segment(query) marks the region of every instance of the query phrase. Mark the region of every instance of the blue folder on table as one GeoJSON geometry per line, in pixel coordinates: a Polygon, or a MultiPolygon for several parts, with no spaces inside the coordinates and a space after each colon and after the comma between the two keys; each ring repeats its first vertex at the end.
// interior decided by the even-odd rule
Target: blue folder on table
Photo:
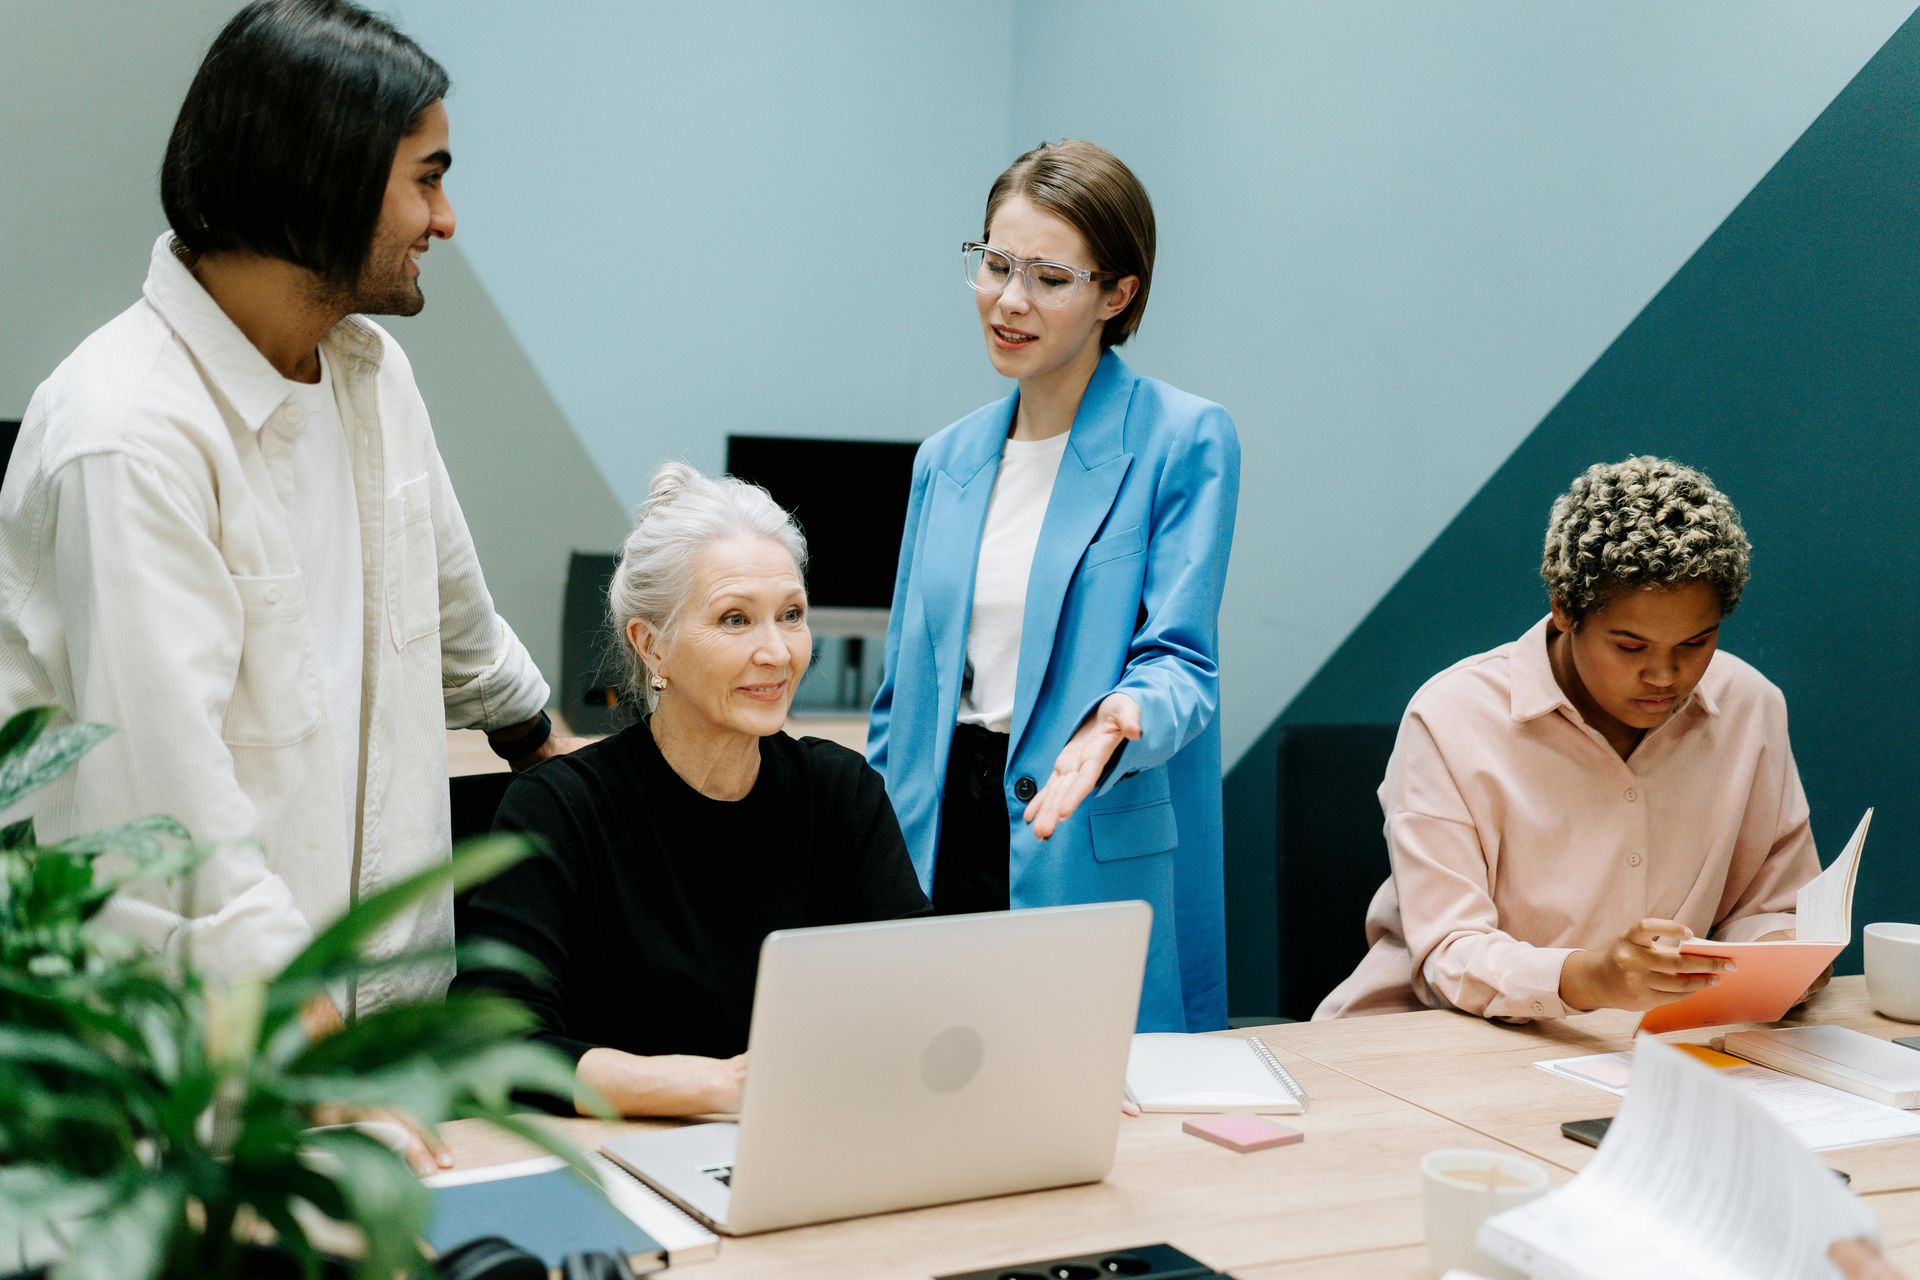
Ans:
{"type": "Polygon", "coordinates": [[[545,1172],[434,1188],[425,1239],[441,1255],[477,1237],[500,1236],[541,1258],[549,1267],[560,1268],[567,1253],[596,1251],[622,1254],[636,1270],[657,1268],[666,1264],[666,1252],[659,1242],[568,1169],[556,1169],[545,1172]]]}

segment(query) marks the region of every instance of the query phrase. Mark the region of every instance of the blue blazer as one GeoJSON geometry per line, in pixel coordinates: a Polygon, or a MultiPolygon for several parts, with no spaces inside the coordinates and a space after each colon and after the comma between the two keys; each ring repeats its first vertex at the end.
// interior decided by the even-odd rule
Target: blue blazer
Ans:
{"type": "MultiPolygon", "coordinates": [[[[1152,904],[1154,916],[1139,1022],[1141,1030],[1210,1030],[1226,1025],[1221,752],[1218,726],[1218,614],[1228,563],[1239,483],[1239,446],[1233,422],[1221,407],[1135,373],[1111,349],[1103,355],[1081,401],[1046,511],[1028,585],[1004,788],[1010,822],[1010,903],[1017,908],[1138,898],[1152,904]],[[1123,745],[1098,790],[1045,843],[1033,836],[1014,788],[1022,778],[1044,786],[1058,753],[1089,712],[1113,691],[1126,692],[1139,704],[1142,738],[1123,745]]],[[[924,890],[932,892],[948,754],[958,712],[976,562],[990,498],[1018,392],[956,422],[924,443],[917,453],[886,644],[885,676],[871,714],[868,755],[886,784],[924,890]]]]}

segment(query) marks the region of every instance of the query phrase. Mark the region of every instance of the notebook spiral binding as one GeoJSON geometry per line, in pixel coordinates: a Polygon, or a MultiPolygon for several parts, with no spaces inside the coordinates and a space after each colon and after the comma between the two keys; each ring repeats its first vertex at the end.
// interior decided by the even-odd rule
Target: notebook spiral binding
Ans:
{"type": "Polygon", "coordinates": [[[1274,1077],[1302,1106],[1303,1111],[1306,1098],[1305,1091],[1291,1075],[1269,1048],[1258,1036],[1248,1036],[1248,1043],[1262,1063],[1274,1077]]]}

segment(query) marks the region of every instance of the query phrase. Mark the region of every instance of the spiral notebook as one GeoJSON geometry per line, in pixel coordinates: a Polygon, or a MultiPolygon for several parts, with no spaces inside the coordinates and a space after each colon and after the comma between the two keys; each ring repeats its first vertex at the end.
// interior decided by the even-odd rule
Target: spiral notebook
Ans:
{"type": "Polygon", "coordinates": [[[1127,1094],[1144,1112],[1205,1113],[1240,1111],[1268,1114],[1299,1114],[1309,1105],[1306,1093],[1260,1038],[1172,1033],[1139,1033],[1133,1037],[1126,1073],[1127,1094]]]}

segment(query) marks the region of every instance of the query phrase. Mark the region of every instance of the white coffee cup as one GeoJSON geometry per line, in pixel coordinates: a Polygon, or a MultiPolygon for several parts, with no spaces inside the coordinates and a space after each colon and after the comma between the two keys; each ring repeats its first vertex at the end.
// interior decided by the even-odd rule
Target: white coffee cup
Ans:
{"type": "Polygon", "coordinates": [[[1420,1161],[1427,1248],[1434,1267],[1441,1271],[1456,1267],[1495,1280],[1524,1280],[1523,1275],[1482,1254],[1473,1243],[1482,1223],[1489,1217],[1529,1201],[1548,1190],[1549,1178],[1544,1166],[1526,1157],[1482,1149],[1450,1148],[1430,1152],[1420,1161]]]}
{"type": "Polygon", "coordinates": [[[1874,1010],[1889,1018],[1910,1023],[1920,1023],[1920,925],[1905,923],[1873,923],[1864,928],[1864,963],[1870,1004],[1874,1010]]]}

